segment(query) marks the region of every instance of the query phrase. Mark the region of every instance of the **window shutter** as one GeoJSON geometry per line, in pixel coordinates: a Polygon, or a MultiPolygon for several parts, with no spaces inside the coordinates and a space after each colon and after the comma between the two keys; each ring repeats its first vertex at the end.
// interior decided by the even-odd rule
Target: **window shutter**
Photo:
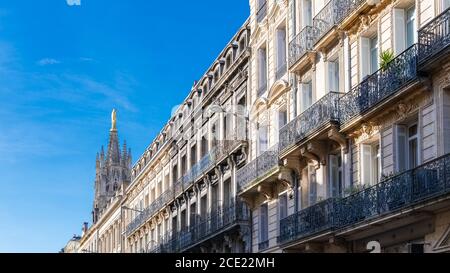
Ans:
{"type": "Polygon", "coordinates": [[[402,52],[406,49],[406,37],[405,28],[406,30],[405,21],[405,11],[402,9],[394,9],[394,39],[394,51],[395,55],[396,55],[402,52]]]}
{"type": "Polygon", "coordinates": [[[407,130],[406,126],[400,125],[396,125],[396,145],[396,153],[397,171],[402,171],[406,170],[406,165],[407,154],[406,156],[407,148],[406,150],[407,144],[407,130]]]}
{"type": "Polygon", "coordinates": [[[359,54],[360,68],[360,81],[362,81],[370,72],[370,60],[369,62],[370,56],[370,41],[368,38],[362,37],[360,39],[360,50],[359,54]]]}
{"type": "Polygon", "coordinates": [[[361,144],[361,157],[360,155],[361,163],[361,179],[360,184],[365,185],[370,185],[371,183],[371,179],[373,171],[371,161],[372,163],[372,149],[371,145],[361,144]]]}

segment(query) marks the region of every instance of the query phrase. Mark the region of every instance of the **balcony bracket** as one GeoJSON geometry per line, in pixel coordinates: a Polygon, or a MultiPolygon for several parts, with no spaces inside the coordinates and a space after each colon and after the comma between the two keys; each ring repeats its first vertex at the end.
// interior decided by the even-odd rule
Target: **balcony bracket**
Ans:
{"type": "Polygon", "coordinates": [[[267,201],[269,201],[273,199],[273,191],[271,186],[265,185],[259,185],[257,189],[257,192],[263,195],[267,201]]]}
{"type": "Polygon", "coordinates": [[[344,153],[348,153],[348,142],[344,135],[338,131],[340,130],[336,129],[338,128],[332,127],[328,134],[328,138],[332,140],[333,140],[339,144],[344,152],[344,153]]]}
{"type": "Polygon", "coordinates": [[[316,66],[317,52],[315,51],[311,51],[311,50],[307,52],[307,56],[312,66],[312,71],[315,72],[316,70],[316,66]]]}
{"type": "Polygon", "coordinates": [[[320,168],[320,158],[316,155],[308,151],[306,147],[302,147],[304,148],[301,148],[301,154],[302,156],[315,162],[315,166],[317,170],[318,169],[320,168]]]}
{"type": "Polygon", "coordinates": [[[293,189],[294,187],[294,182],[292,174],[292,172],[296,172],[294,170],[287,168],[282,168],[282,169],[278,175],[278,179],[285,187],[289,189],[293,189]]]}
{"type": "Polygon", "coordinates": [[[301,149],[301,155],[316,162],[316,169],[320,168],[320,165],[326,166],[326,160],[324,154],[325,156],[324,146],[321,142],[315,141],[317,142],[312,142],[307,144],[306,146],[301,149]]]}

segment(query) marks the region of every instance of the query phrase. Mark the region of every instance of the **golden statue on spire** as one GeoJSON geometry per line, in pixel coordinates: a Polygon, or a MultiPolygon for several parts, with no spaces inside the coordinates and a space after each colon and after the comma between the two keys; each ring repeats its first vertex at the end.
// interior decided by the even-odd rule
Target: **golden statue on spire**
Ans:
{"type": "Polygon", "coordinates": [[[111,130],[115,130],[117,129],[116,125],[117,121],[117,113],[115,109],[113,109],[111,116],[112,127],[111,130]]]}

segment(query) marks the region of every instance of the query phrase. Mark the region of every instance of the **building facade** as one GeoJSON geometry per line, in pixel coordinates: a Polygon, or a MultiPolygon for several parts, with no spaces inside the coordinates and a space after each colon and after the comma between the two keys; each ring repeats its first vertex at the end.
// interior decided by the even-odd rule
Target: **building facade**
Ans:
{"type": "Polygon", "coordinates": [[[251,1],[252,57],[252,101],[250,114],[257,126],[250,126],[251,134],[258,142],[251,146],[251,162],[238,171],[239,196],[248,203],[252,211],[252,252],[365,252],[374,245],[382,252],[440,252],[449,250],[450,219],[448,167],[447,104],[449,72],[449,40],[450,14],[448,1],[389,1],[336,0],[326,1],[262,1],[251,1]],[[278,46],[283,44],[283,25],[288,27],[289,42],[287,58],[289,74],[288,86],[278,77],[279,59],[285,55],[278,46]],[[287,19],[283,18],[285,8],[287,19]]]}
{"type": "Polygon", "coordinates": [[[91,228],[85,230],[80,249],[96,252],[191,252],[195,253],[290,252],[450,252],[450,138],[447,134],[450,128],[450,0],[250,0],[250,16],[200,80],[195,82],[186,98],[130,171],[130,183],[123,183],[91,228]]]}

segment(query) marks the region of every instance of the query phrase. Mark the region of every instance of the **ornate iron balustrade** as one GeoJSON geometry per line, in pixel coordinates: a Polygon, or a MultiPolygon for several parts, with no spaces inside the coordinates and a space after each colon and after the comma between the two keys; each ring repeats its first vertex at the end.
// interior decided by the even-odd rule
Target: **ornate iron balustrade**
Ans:
{"type": "Polygon", "coordinates": [[[329,229],[333,227],[333,205],[334,199],[328,199],[300,211],[281,220],[280,223],[280,231],[279,242],[283,243],[289,241],[304,237],[329,229]]]}
{"type": "Polygon", "coordinates": [[[377,184],[344,198],[332,198],[307,208],[280,221],[280,232],[279,243],[285,243],[297,239],[303,238],[326,230],[337,230],[401,210],[411,206],[419,204],[431,199],[441,197],[450,194],[450,154],[441,157],[410,170],[388,178],[377,184]]]}
{"type": "Polygon", "coordinates": [[[339,99],[342,93],[330,92],[303,112],[292,121],[280,129],[279,136],[280,144],[279,142],[280,152],[299,142],[319,128],[327,123],[332,121],[339,122],[339,99]]]}
{"type": "Polygon", "coordinates": [[[127,237],[131,234],[142,225],[145,223],[159,211],[168,203],[174,198],[174,192],[172,188],[171,188],[167,190],[162,194],[146,208],[127,226],[126,231],[127,237]]]}
{"type": "Polygon", "coordinates": [[[162,241],[158,246],[155,246],[151,252],[155,254],[157,250],[166,253],[174,253],[186,250],[208,237],[213,236],[221,232],[225,229],[233,225],[243,222],[249,224],[250,216],[250,209],[242,202],[232,200],[228,206],[220,207],[214,211],[209,213],[206,217],[202,218],[198,217],[197,222],[199,223],[185,228],[179,232],[171,234],[167,239],[162,241]]]}
{"type": "Polygon", "coordinates": [[[256,14],[257,18],[257,22],[259,23],[266,17],[267,13],[267,1],[265,1],[259,8],[256,14]]]}
{"type": "Polygon", "coordinates": [[[278,144],[277,144],[240,169],[237,172],[237,181],[238,185],[241,190],[245,188],[249,184],[265,175],[271,170],[279,165],[279,155],[278,144]]]}
{"type": "Polygon", "coordinates": [[[312,49],[315,41],[315,36],[317,32],[314,27],[310,26],[306,26],[298,35],[296,35],[289,45],[289,67],[292,67],[294,65],[305,55],[307,51],[312,49]]]}
{"type": "Polygon", "coordinates": [[[215,159],[217,160],[221,160],[231,154],[231,152],[244,142],[246,140],[238,140],[237,137],[233,136],[229,136],[228,139],[219,141],[217,142],[215,152],[215,159]]]}
{"type": "Polygon", "coordinates": [[[338,8],[336,6],[336,1],[330,0],[325,6],[313,19],[313,25],[316,31],[315,43],[321,39],[324,35],[330,31],[333,26],[338,22],[336,20],[338,8]]]}
{"type": "Polygon", "coordinates": [[[419,61],[422,62],[432,57],[446,48],[450,45],[450,7],[427,24],[419,30],[418,34],[419,46],[419,61]]]}
{"type": "Polygon", "coordinates": [[[342,124],[348,123],[350,121],[354,118],[368,111],[382,101],[400,91],[403,87],[417,79],[418,75],[417,70],[417,46],[413,45],[395,58],[395,59],[388,64],[386,69],[381,69],[369,76],[349,92],[340,98],[340,119],[342,124]]]}
{"type": "Polygon", "coordinates": [[[331,0],[335,3],[333,4],[334,8],[334,16],[336,24],[341,22],[353,12],[359,8],[360,6],[366,2],[366,0],[331,0]]]}

